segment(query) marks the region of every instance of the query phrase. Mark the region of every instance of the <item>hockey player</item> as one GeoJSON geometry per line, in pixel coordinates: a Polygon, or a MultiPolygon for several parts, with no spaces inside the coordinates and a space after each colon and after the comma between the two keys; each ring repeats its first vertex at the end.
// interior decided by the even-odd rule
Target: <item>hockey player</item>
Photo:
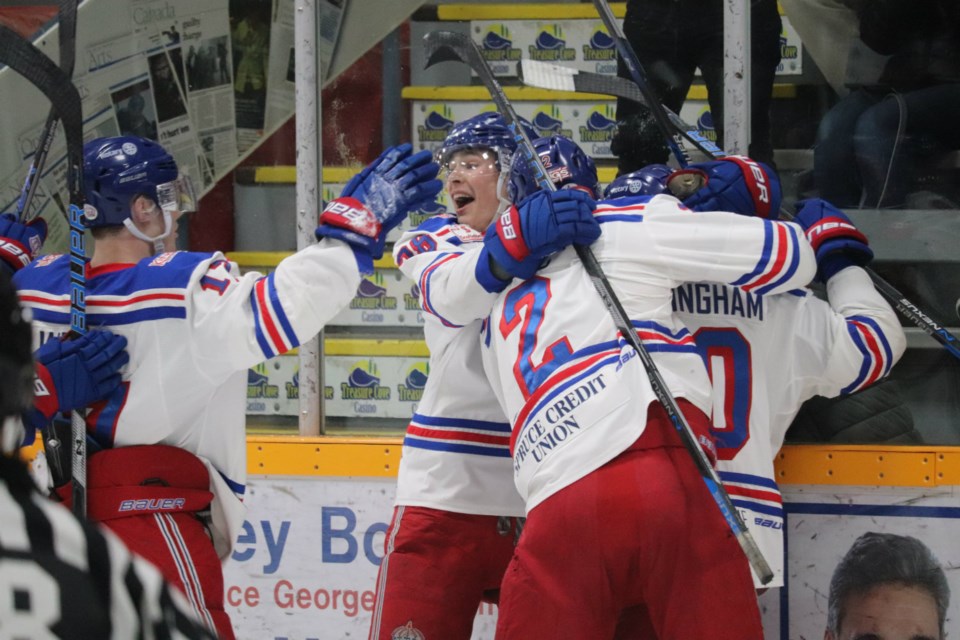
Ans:
{"type": "MultiPolygon", "coordinates": [[[[409,144],[388,150],[347,184],[342,194],[323,210],[316,233],[319,242],[283,260],[271,275],[241,274],[219,253],[174,252],[178,216],[193,208],[191,187],[168,152],[155,142],[137,137],[100,138],[85,144],[84,185],[86,199],[96,213],[85,221],[92,230],[94,250],[87,272],[86,305],[89,325],[105,326],[128,339],[130,361],[122,386],[88,415],[88,434],[102,450],[91,455],[88,465],[88,516],[104,523],[136,550],[160,567],[167,579],[181,587],[206,623],[224,639],[234,636],[224,608],[221,560],[227,556],[242,522],[246,469],[244,400],[248,367],[291,349],[312,336],[352,298],[362,274],[372,272],[372,260],[382,254],[385,234],[412,209],[434,198],[441,185],[428,152],[411,155],[409,144]]],[[[63,333],[69,327],[69,259],[53,255],[40,258],[16,274],[22,300],[33,311],[35,342],[63,333]]]]}
{"type": "MultiPolygon", "coordinates": [[[[393,247],[396,262],[407,276],[416,273],[425,319],[424,333],[430,352],[430,377],[406,434],[398,476],[396,504],[378,576],[377,595],[369,639],[389,640],[406,627],[408,636],[468,640],[481,601],[495,601],[502,577],[512,555],[524,506],[513,484],[509,445],[509,425],[482,370],[479,337],[482,323],[477,314],[445,306],[441,299],[434,304],[432,289],[457,269],[469,273],[486,267],[482,232],[506,205],[508,169],[517,146],[513,135],[499,114],[489,111],[455,124],[437,155],[445,173],[447,193],[456,211],[431,218],[407,234],[393,247]]],[[[474,304],[491,306],[494,296],[473,283],[474,304]]],[[[591,162],[581,167],[596,184],[596,169],[591,162]]]]}
{"type": "MultiPolygon", "coordinates": [[[[783,587],[783,509],[772,460],[782,445],[787,430],[804,401],[816,395],[831,397],[858,391],[886,376],[905,351],[905,334],[893,310],[877,292],[862,267],[874,257],[865,238],[843,212],[822,200],[809,200],[799,205],[795,219],[804,229],[816,251],[818,267],[817,280],[826,284],[827,303],[805,288],[774,296],[758,296],[719,284],[685,283],[673,291],[673,309],[691,331],[714,384],[713,433],[717,441],[719,475],[776,576],[766,587],[783,587]]],[[[757,213],[747,197],[738,157],[691,166],[687,173],[698,172],[705,185],[683,201],[695,211],[723,208],[750,216],[757,213]]],[[[662,165],[653,165],[618,178],[606,189],[606,195],[668,193],[671,180],[679,175],[662,165]]],[[[777,207],[764,210],[765,217],[776,217],[777,207]]]]}
{"type": "MultiPolygon", "coordinates": [[[[0,439],[4,443],[0,459],[0,560],[2,567],[0,635],[5,638],[58,638],[76,640],[95,638],[214,638],[199,622],[181,594],[167,585],[155,567],[130,553],[114,535],[75,518],[70,512],[39,494],[27,469],[15,452],[23,436],[18,414],[33,411],[34,363],[31,357],[31,328],[23,316],[7,272],[0,268],[0,439]]],[[[81,349],[70,355],[45,354],[47,371],[53,373],[51,380],[64,381],[79,359],[87,363],[98,355],[81,349]]],[[[74,409],[65,388],[47,388],[65,402],[59,405],[62,410],[74,409]]],[[[113,375],[124,362],[121,357],[102,367],[113,375]]],[[[101,339],[109,334],[95,332],[101,339]]]]}
{"type": "MultiPolygon", "coordinates": [[[[522,249],[527,233],[540,225],[536,202],[547,203],[556,195],[539,191],[522,200],[516,215],[502,217],[485,235],[485,245],[494,259],[517,279],[504,283],[483,337],[485,364],[513,426],[511,438],[516,484],[528,507],[526,527],[502,586],[498,638],[567,637],[613,638],[621,614],[644,605],[657,638],[762,638],[759,615],[748,564],[651,388],[637,356],[620,337],[572,248],[564,249],[539,270],[522,249]]],[[[707,414],[711,405],[710,381],[688,330],[671,314],[670,289],[686,280],[728,282],[753,293],[775,293],[806,284],[815,272],[815,258],[799,226],[718,212],[698,217],[668,195],[600,202],[594,213],[604,232],[592,249],[707,454],[714,455],[707,414]]],[[[760,204],[770,205],[770,183],[763,174],[746,176],[753,182],[750,196],[760,204]]],[[[443,291],[455,302],[460,287],[443,291]]]]}

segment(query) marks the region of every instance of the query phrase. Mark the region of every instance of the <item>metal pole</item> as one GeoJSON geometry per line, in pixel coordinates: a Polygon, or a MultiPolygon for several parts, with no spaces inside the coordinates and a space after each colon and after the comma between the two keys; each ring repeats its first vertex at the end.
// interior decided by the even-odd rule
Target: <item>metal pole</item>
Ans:
{"type": "MultiPolygon", "coordinates": [[[[301,250],[314,243],[322,188],[322,174],[320,74],[321,69],[317,41],[319,30],[319,13],[316,0],[297,0],[295,21],[296,121],[297,154],[296,163],[297,249],[301,250]]],[[[322,333],[299,346],[299,432],[301,436],[315,436],[323,433],[323,417],[322,333]]]]}
{"type": "Polygon", "coordinates": [[[400,143],[400,127],[402,106],[401,93],[401,58],[399,29],[395,29],[382,40],[382,127],[382,144],[384,149],[400,143]]]}
{"type": "Polygon", "coordinates": [[[743,0],[725,0],[724,20],[723,24],[724,44],[723,146],[729,153],[744,154],[748,153],[751,127],[750,111],[751,101],[750,3],[743,0]]]}

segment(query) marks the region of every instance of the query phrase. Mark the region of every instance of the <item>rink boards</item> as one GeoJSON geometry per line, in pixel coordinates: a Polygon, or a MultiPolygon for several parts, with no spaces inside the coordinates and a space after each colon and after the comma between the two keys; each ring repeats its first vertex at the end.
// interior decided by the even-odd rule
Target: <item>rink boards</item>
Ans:
{"type": "MultiPolygon", "coordinates": [[[[248,437],[248,518],[232,558],[226,565],[227,608],[240,637],[266,640],[283,639],[365,638],[374,599],[375,580],[390,517],[401,444],[400,438],[332,438],[248,437]]],[[[944,566],[960,565],[960,549],[955,542],[960,533],[960,450],[934,447],[818,446],[788,446],[778,455],[777,470],[781,485],[787,548],[786,587],[769,591],[762,599],[766,640],[822,636],[830,577],[834,566],[855,538],[868,530],[911,535],[926,543],[944,566]]],[[[489,606],[478,613],[474,640],[493,638],[496,613],[489,606]]],[[[947,629],[960,620],[960,607],[955,598],[948,611],[947,629]]],[[[960,593],[960,576],[947,571],[953,593],[960,593]]]]}

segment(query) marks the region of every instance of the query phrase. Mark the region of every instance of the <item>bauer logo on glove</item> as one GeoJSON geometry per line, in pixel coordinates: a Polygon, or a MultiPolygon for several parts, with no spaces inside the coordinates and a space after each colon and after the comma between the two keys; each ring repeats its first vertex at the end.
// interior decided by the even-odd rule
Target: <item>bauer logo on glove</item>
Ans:
{"type": "Polygon", "coordinates": [[[512,240],[516,238],[517,234],[513,224],[512,214],[512,209],[504,212],[500,219],[500,231],[504,239],[512,240]]]}
{"type": "Polygon", "coordinates": [[[837,218],[826,218],[812,226],[806,230],[806,235],[811,244],[817,246],[824,240],[836,236],[852,236],[865,242],[865,237],[853,224],[837,218]]]}
{"type": "Polygon", "coordinates": [[[372,238],[378,234],[381,226],[371,211],[355,198],[343,197],[330,202],[324,209],[320,219],[321,223],[329,222],[333,219],[339,219],[343,226],[361,235],[372,238]]]}

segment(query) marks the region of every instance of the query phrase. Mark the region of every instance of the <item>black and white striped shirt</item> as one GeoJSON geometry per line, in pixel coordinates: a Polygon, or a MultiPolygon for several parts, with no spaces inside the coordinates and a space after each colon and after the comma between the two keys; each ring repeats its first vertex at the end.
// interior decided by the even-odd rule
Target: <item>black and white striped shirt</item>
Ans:
{"type": "Polygon", "coordinates": [[[177,639],[195,638],[212,639],[216,637],[198,622],[181,594],[165,583],[157,569],[131,552],[110,532],[78,519],[66,509],[53,503],[36,491],[26,468],[19,460],[0,455],[0,638],[13,640],[68,639],[177,639]]]}

